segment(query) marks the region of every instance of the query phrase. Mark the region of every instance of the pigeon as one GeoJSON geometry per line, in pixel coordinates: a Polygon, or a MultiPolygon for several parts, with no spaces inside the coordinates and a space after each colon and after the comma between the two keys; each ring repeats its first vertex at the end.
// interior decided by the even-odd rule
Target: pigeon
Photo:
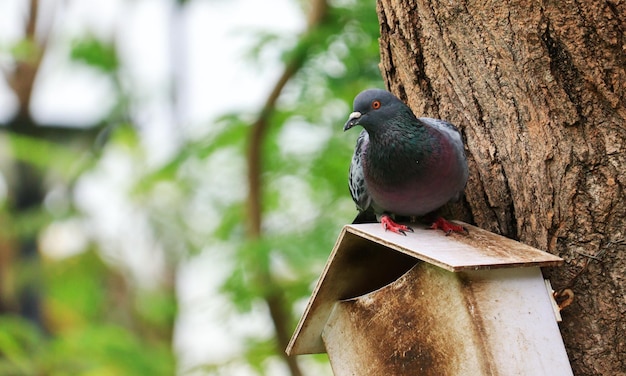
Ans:
{"type": "MultiPolygon", "coordinates": [[[[388,91],[379,89],[368,89],[358,94],[354,99],[353,110],[344,126],[344,132],[358,125],[364,127],[357,140],[349,171],[349,189],[359,212],[353,223],[380,221],[384,229],[406,236],[406,232],[413,232],[412,228],[394,221],[396,217],[421,217],[436,210],[451,201],[458,200],[462,194],[468,178],[468,166],[460,133],[454,125],[442,120],[424,117],[417,118],[408,106],[388,91]]],[[[443,230],[447,235],[453,232],[468,233],[465,228],[438,217],[430,228],[443,230]]]]}

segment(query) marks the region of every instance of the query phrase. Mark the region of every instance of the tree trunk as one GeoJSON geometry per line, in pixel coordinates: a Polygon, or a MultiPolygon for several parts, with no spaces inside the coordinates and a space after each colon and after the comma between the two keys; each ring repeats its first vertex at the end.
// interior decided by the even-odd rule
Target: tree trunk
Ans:
{"type": "Polygon", "coordinates": [[[556,288],[570,287],[575,293],[575,302],[563,311],[562,334],[575,375],[626,375],[626,181],[626,3],[617,1],[602,2],[594,0],[530,2],[520,0],[483,2],[463,1],[379,0],[378,10],[381,27],[381,69],[389,89],[408,103],[418,116],[431,116],[448,120],[462,128],[470,166],[470,177],[463,202],[458,206],[465,219],[485,228],[559,255],[566,260],[565,266],[546,271],[556,288]]]}

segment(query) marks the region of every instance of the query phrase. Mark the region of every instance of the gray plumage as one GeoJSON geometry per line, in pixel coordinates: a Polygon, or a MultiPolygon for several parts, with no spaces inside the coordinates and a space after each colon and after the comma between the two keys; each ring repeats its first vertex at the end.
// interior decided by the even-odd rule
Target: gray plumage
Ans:
{"type": "Polygon", "coordinates": [[[364,128],[358,137],[349,172],[349,186],[352,197],[359,211],[355,222],[361,222],[375,219],[380,220],[382,215],[422,216],[439,208],[448,202],[460,198],[468,177],[468,169],[462,139],[458,130],[451,124],[442,120],[422,117],[418,119],[407,106],[388,91],[377,89],[370,89],[360,93],[354,100],[354,110],[344,127],[345,131],[359,124],[364,128]]]}

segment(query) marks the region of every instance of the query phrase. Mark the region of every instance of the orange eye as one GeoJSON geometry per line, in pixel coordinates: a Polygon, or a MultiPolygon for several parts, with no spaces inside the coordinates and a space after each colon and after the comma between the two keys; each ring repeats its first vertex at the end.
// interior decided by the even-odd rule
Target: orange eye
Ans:
{"type": "Polygon", "coordinates": [[[371,107],[374,109],[379,109],[381,106],[381,102],[378,100],[374,100],[373,102],[372,100],[371,107]]]}

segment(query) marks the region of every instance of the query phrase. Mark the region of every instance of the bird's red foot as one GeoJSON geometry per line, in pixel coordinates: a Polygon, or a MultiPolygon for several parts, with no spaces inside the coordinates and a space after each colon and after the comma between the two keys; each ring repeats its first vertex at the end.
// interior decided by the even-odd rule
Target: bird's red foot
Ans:
{"type": "Polygon", "coordinates": [[[460,233],[469,234],[469,231],[465,227],[450,222],[439,216],[429,229],[439,229],[445,232],[446,236],[450,235],[452,232],[456,232],[460,233]]]}
{"type": "Polygon", "coordinates": [[[387,215],[383,215],[380,220],[382,225],[386,232],[388,230],[393,232],[399,234],[406,236],[406,232],[414,232],[414,230],[410,227],[405,225],[399,224],[394,221],[387,215]]]}

